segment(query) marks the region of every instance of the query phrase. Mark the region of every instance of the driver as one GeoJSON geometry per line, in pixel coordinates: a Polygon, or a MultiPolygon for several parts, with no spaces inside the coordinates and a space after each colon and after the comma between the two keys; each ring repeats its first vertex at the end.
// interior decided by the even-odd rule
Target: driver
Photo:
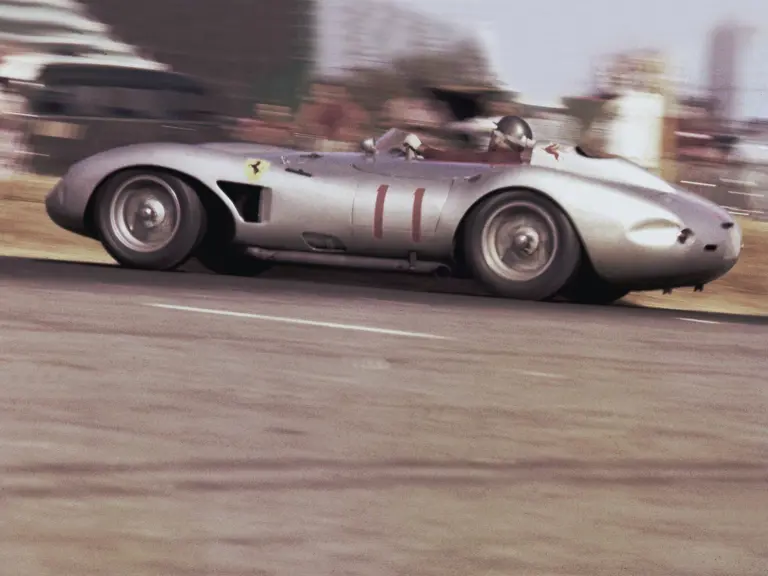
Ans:
{"type": "MultiPolygon", "coordinates": [[[[530,125],[523,119],[518,116],[505,116],[496,124],[496,128],[492,132],[488,149],[482,152],[462,150],[442,150],[422,145],[420,139],[414,134],[408,134],[403,143],[406,150],[410,150],[427,160],[450,162],[494,164],[519,164],[523,162],[522,154],[527,149],[531,149],[536,145],[530,125]]],[[[559,159],[559,148],[557,144],[550,144],[544,150],[559,159]]]]}

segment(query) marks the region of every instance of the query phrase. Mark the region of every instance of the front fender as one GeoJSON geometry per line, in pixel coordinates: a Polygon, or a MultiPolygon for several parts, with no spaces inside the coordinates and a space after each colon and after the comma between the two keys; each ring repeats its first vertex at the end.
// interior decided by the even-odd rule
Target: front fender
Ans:
{"type": "Polygon", "coordinates": [[[243,159],[225,151],[182,144],[140,144],[108,150],[80,161],[69,169],[46,198],[46,208],[51,219],[60,226],[78,234],[89,235],[86,220],[88,207],[98,187],[111,175],[119,171],[135,167],[150,167],[175,171],[192,177],[213,191],[237,218],[237,212],[231,200],[218,189],[216,181],[222,179],[238,182],[247,180],[243,159]]]}

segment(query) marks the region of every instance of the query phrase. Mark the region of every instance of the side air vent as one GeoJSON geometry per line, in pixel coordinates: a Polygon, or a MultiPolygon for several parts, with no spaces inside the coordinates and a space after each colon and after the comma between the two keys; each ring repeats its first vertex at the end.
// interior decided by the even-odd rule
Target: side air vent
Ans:
{"type": "Polygon", "coordinates": [[[309,232],[304,232],[301,236],[308,247],[314,250],[328,252],[342,252],[346,251],[346,247],[340,239],[334,236],[324,234],[309,232]]]}
{"type": "Polygon", "coordinates": [[[262,221],[261,206],[262,197],[270,191],[260,186],[224,181],[217,181],[217,185],[226,196],[232,201],[243,220],[247,222],[257,223],[262,221]]]}

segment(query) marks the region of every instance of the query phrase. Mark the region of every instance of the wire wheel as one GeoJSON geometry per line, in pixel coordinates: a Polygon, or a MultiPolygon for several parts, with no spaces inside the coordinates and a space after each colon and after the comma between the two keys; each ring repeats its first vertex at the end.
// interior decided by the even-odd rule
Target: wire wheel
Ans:
{"type": "Polygon", "coordinates": [[[549,213],[534,203],[524,200],[514,200],[500,206],[488,217],[482,232],[482,253],[489,267],[499,276],[505,279],[520,282],[529,281],[541,275],[551,266],[558,248],[559,240],[556,223],[549,213]]]}
{"type": "Polygon", "coordinates": [[[181,208],[178,196],[172,187],[163,179],[152,175],[140,175],[129,179],[122,183],[113,195],[109,210],[110,224],[116,238],[126,247],[141,253],[155,252],[165,247],[172,241],[179,229],[181,208]]]}

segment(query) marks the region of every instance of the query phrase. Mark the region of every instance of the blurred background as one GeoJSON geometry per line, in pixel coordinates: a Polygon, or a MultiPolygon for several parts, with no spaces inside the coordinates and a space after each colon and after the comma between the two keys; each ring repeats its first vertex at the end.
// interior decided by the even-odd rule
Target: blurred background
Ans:
{"type": "Polygon", "coordinates": [[[213,1],[163,0],[0,0],[0,171],[4,177],[27,173],[58,176],[78,159],[110,147],[153,140],[191,142],[232,139],[306,149],[355,150],[361,140],[394,126],[409,128],[444,146],[483,146],[487,127],[481,119],[516,112],[531,120],[536,138],[586,146],[629,158],[740,214],[765,219],[768,207],[768,33],[754,23],[768,22],[768,9],[758,0],[727,3],[716,0],[672,3],[653,0],[630,4],[597,0],[519,5],[499,0],[219,0],[213,1]]]}

